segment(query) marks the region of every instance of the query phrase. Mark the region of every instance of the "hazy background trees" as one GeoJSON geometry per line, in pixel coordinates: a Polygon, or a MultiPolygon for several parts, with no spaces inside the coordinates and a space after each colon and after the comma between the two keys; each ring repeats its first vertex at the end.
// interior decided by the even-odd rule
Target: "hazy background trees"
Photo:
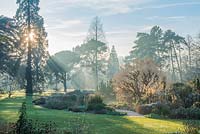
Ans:
{"type": "Polygon", "coordinates": [[[54,55],[49,57],[48,63],[46,67],[48,73],[47,78],[49,83],[53,84],[55,89],[59,89],[59,84],[61,81],[64,85],[65,92],[67,88],[82,89],[97,89],[97,84],[99,88],[99,86],[102,82],[106,84],[119,70],[119,63],[116,50],[115,51],[114,45],[109,55],[109,48],[106,43],[105,39],[105,35],[103,31],[103,26],[101,22],[99,17],[95,17],[90,26],[87,38],[82,44],[77,46],[71,51],[65,51],[59,52],[54,55]],[[75,57],[79,57],[78,59],[75,57]],[[98,85],[97,83],[98,80],[98,85]],[[68,88],[67,86],[68,83],[68,88]]]}
{"type": "Polygon", "coordinates": [[[58,80],[62,82],[64,87],[64,91],[67,92],[67,81],[71,80],[72,72],[73,71],[75,70],[75,66],[79,63],[80,59],[79,55],[74,52],[70,51],[62,51],[58,53],[57,53],[49,59],[47,66],[48,69],[49,67],[50,75],[52,76],[49,78],[53,79],[52,77],[54,77],[57,85],[58,80]]]}
{"type": "Polygon", "coordinates": [[[170,30],[163,31],[159,26],[154,26],[150,31],[150,33],[138,33],[137,35],[137,39],[135,42],[136,45],[134,45],[132,51],[130,51],[130,55],[126,57],[126,63],[130,62],[133,59],[143,59],[147,58],[147,57],[151,59],[159,66],[161,71],[169,72],[169,78],[173,81],[178,81],[182,82],[187,79],[187,75],[189,75],[187,72],[193,68],[194,70],[199,68],[195,65],[196,64],[194,63],[199,61],[191,58],[195,58],[200,57],[196,55],[196,54],[198,50],[198,43],[194,42],[192,38],[192,37],[189,36],[185,38],[170,30]]]}
{"type": "Polygon", "coordinates": [[[107,76],[110,81],[116,73],[117,74],[120,70],[120,67],[117,53],[115,49],[115,46],[112,46],[112,47],[108,61],[108,65],[107,76]]]}
{"type": "Polygon", "coordinates": [[[90,68],[95,77],[95,89],[98,91],[100,78],[101,73],[105,73],[105,62],[108,50],[108,48],[106,44],[104,31],[103,30],[103,25],[99,17],[95,17],[91,23],[88,33],[86,41],[82,45],[75,47],[74,51],[79,54],[82,60],[81,61],[81,65],[84,67],[90,68]]]}

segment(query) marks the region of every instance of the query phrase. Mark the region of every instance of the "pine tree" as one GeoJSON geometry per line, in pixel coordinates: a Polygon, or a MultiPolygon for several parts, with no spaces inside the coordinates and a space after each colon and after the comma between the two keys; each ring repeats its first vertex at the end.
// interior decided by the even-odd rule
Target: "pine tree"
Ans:
{"type": "Polygon", "coordinates": [[[44,22],[42,17],[38,14],[39,10],[39,0],[17,0],[18,8],[15,17],[17,21],[17,25],[19,26],[20,38],[21,47],[24,48],[25,53],[24,57],[27,57],[26,78],[27,83],[26,90],[27,95],[32,95],[33,91],[33,85],[37,85],[35,86],[38,87],[38,83],[40,83],[42,78],[44,77],[42,73],[42,68],[43,68],[46,61],[47,55],[47,48],[48,44],[46,39],[47,35],[44,28],[44,22]]]}
{"type": "Polygon", "coordinates": [[[108,79],[112,79],[112,78],[115,74],[119,72],[119,62],[118,58],[117,53],[114,46],[112,46],[112,51],[111,49],[110,57],[108,63],[108,72],[107,76],[108,74],[108,79]]]}
{"type": "Polygon", "coordinates": [[[150,31],[150,33],[137,33],[137,40],[135,41],[135,45],[133,47],[132,51],[131,51],[129,56],[126,57],[126,62],[131,62],[135,59],[142,59],[149,58],[153,60],[158,64],[162,65],[164,61],[163,62],[164,58],[163,57],[165,53],[166,49],[167,48],[163,45],[162,44],[163,31],[162,30],[159,26],[154,26],[150,31]]]}
{"type": "Polygon", "coordinates": [[[95,70],[96,85],[96,89],[98,92],[99,86],[99,71],[100,69],[99,64],[102,64],[100,63],[99,62],[99,56],[101,53],[103,48],[104,50],[106,47],[105,35],[103,29],[103,25],[100,18],[97,15],[93,20],[90,26],[87,38],[87,43],[85,44],[90,43],[88,44],[93,43],[93,47],[92,49],[94,48],[95,49],[94,54],[95,54],[94,57],[95,61],[94,62],[95,67],[94,71],[95,70]],[[105,45],[102,45],[103,44],[105,45]]]}

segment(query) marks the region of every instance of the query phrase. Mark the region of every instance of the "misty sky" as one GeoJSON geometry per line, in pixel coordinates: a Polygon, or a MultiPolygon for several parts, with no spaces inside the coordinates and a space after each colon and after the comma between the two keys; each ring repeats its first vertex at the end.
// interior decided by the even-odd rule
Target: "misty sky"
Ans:
{"type": "MultiPolygon", "coordinates": [[[[41,0],[40,7],[40,14],[44,17],[46,30],[48,32],[49,48],[50,53],[53,54],[59,51],[64,50],[71,50],[73,46],[79,45],[83,42],[86,37],[89,26],[92,18],[96,16],[100,16],[102,21],[104,25],[104,30],[106,34],[106,39],[109,46],[115,45],[117,50],[118,54],[124,56],[128,54],[131,48],[136,37],[137,32],[145,32],[149,31],[152,26],[157,25],[161,26],[162,30],[171,29],[183,36],[190,34],[195,37],[200,31],[200,0],[41,0]]],[[[1,0],[0,9],[0,15],[3,15],[11,17],[15,15],[16,9],[17,9],[16,0],[1,0]]]]}

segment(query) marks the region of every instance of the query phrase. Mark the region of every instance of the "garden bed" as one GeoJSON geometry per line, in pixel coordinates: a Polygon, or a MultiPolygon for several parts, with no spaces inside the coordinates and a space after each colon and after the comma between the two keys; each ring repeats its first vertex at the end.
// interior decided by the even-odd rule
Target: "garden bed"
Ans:
{"type": "Polygon", "coordinates": [[[39,98],[34,100],[33,102],[35,105],[39,105],[46,108],[50,109],[65,110],[75,112],[80,112],[98,114],[116,115],[121,116],[126,115],[126,113],[122,112],[118,112],[113,108],[108,106],[104,103],[103,102],[102,98],[99,96],[91,93],[79,91],[78,90],[76,91],[65,94],[54,94],[50,96],[42,97],[39,98]]]}

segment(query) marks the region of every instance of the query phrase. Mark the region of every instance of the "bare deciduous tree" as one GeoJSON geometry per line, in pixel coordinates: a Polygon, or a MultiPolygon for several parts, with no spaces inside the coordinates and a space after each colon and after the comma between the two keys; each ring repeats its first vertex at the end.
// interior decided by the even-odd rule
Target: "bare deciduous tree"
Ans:
{"type": "Polygon", "coordinates": [[[146,102],[150,103],[156,100],[155,95],[160,93],[160,91],[163,91],[165,87],[166,83],[165,77],[164,76],[159,70],[152,60],[148,60],[146,59],[144,60],[135,60],[130,64],[126,66],[123,70],[114,77],[113,81],[115,93],[118,100],[123,102],[123,101],[128,103],[129,104],[138,103],[142,103],[146,102]]]}

